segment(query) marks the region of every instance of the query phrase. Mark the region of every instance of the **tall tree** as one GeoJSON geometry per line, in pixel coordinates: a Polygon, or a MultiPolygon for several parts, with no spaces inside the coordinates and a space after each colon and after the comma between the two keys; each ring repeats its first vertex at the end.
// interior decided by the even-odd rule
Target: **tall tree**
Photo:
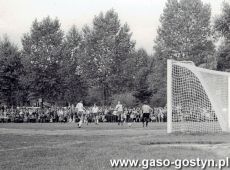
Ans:
{"type": "Polygon", "coordinates": [[[152,90],[150,88],[148,80],[149,71],[150,71],[148,67],[142,67],[142,69],[141,67],[137,73],[139,73],[136,76],[136,87],[133,95],[137,98],[139,102],[143,103],[143,102],[147,101],[149,102],[152,95],[152,90]]]}
{"type": "Polygon", "coordinates": [[[30,95],[34,98],[41,98],[47,101],[51,101],[51,102],[56,100],[60,93],[60,81],[61,79],[58,71],[60,67],[60,63],[62,58],[62,50],[63,36],[64,36],[63,32],[60,28],[60,24],[58,19],[53,20],[49,17],[45,17],[42,21],[38,22],[36,19],[33,23],[30,32],[24,35],[22,39],[24,64],[27,70],[27,80],[30,84],[30,95]]]}
{"type": "Polygon", "coordinates": [[[153,67],[153,72],[152,74],[155,78],[150,77],[152,88],[155,91],[153,95],[154,100],[156,100],[160,103],[165,103],[165,98],[160,97],[159,93],[163,93],[162,96],[167,96],[165,95],[166,87],[166,59],[187,60],[193,61],[198,65],[205,63],[214,61],[214,45],[212,41],[212,33],[210,24],[211,10],[210,5],[203,4],[201,0],[179,0],[167,0],[166,6],[160,19],[161,24],[158,30],[158,35],[155,42],[157,44],[154,46],[155,54],[154,62],[158,64],[157,67],[153,67]],[[158,86],[159,82],[161,84],[159,88],[158,86]]]}
{"type": "Polygon", "coordinates": [[[61,65],[61,67],[59,71],[62,79],[62,90],[63,100],[64,100],[69,103],[75,103],[86,96],[87,92],[87,86],[81,62],[82,62],[83,53],[84,49],[82,43],[82,36],[75,26],[72,26],[68,33],[67,34],[64,41],[63,55],[61,65]]]}
{"type": "Polygon", "coordinates": [[[84,58],[85,60],[85,68],[87,68],[88,76],[90,77],[94,85],[101,89],[103,94],[105,105],[112,93],[122,92],[122,87],[123,83],[121,83],[124,75],[124,67],[122,67],[123,63],[127,58],[131,52],[134,48],[134,43],[131,39],[131,34],[127,24],[121,26],[119,18],[117,13],[113,10],[108,10],[105,14],[101,13],[93,19],[93,28],[85,27],[83,31],[84,33],[83,37],[84,37],[86,53],[84,58]]]}
{"type": "Polygon", "coordinates": [[[126,91],[130,91],[132,89],[130,89],[132,85],[132,79],[133,77],[127,72],[129,65],[129,61],[136,56],[133,56],[134,50],[135,42],[131,40],[132,33],[130,33],[130,29],[127,23],[125,23],[120,29],[118,34],[115,39],[115,54],[113,58],[112,72],[113,74],[111,77],[110,81],[111,87],[113,94],[116,93],[122,93],[126,91]]]}
{"type": "Polygon", "coordinates": [[[230,55],[230,17],[230,4],[226,2],[223,4],[222,14],[216,18],[215,22],[214,23],[214,28],[217,33],[217,34],[222,40],[222,42],[218,50],[217,55],[217,69],[220,70],[225,71],[229,71],[230,69],[230,65],[229,61],[230,55]]]}
{"type": "Polygon", "coordinates": [[[19,102],[18,97],[19,99],[20,93],[19,95],[20,87],[20,75],[21,75],[23,71],[23,67],[21,62],[20,53],[17,47],[11,43],[7,37],[4,37],[0,42],[0,66],[1,64],[0,71],[0,85],[1,83],[0,90],[0,99],[1,101],[9,106],[15,106],[20,103],[19,102]]]}
{"type": "Polygon", "coordinates": [[[142,84],[140,79],[144,80],[143,79],[142,75],[144,75],[146,74],[146,76],[143,77],[147,79],[147,74],[145,73],[149,73],[150,69],[150,63],[151,59],[150,56],[148,56],[147,52],[142,48],[134,52],[131,58],[129,59],[126,67],[128,71],[130,68],[130,70],[129,74],[133,76],[134,80],[134,87],[136,88],[140,86],[142,84]],[[142,71],[145,70],[147,71],[142,71]]]}
{"type": "Polygon", "coordinates": [[[165,7],[163,14],[160,19],[161,25],[158,30],[158,37],[157,35],[155,50],[157,51],[159,50],[162,54],[159,56],[165,58],[170,58],[182,60],[189,60],[193,61],[198,65],[206,62],[206,58],[214,53],[214,47],[213,43],[211,39],[212,35],[210,24],[211,10],[210,5],[203,4],[201,0],[192,0],[194,1],[186,0],[180,0],[179,2],[176,0],[168,0],[165,7]]]}

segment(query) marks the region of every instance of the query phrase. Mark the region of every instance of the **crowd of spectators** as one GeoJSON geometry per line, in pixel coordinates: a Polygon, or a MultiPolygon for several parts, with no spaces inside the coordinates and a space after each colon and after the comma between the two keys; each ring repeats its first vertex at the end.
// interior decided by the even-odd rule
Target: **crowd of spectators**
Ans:
{"type": "MultiPolygon", "coordinates": [[[[11,122],[20,123],[26,122],[29,123],[33,123],[40,122],[38,123],[59,122],[80,122],[80,116],[77,112],[76,108],[73,106],[68,107],[52,107],[48,108],[32,107],[20,107],[14,108],[0,107],[0,123],[7,123],[11,122]]],[[[99,122],[118,122],[118,117],[113,107],[99,107],[99,112],[95,115],[92,111],[92,107],[85,107],[86,109],[84,115],[84,120],[88,123],[96,122],[95,121],[96,116],[99,122]]],[[[123,122],[140,122],[142,118],[142,115],[140,107],[136,107],[134,108],[124,108],[123,115],[123,122]]],[[[150,114],[150,122],[166,122],[166,108],[154,108],[154,112],[150,114]]]]}

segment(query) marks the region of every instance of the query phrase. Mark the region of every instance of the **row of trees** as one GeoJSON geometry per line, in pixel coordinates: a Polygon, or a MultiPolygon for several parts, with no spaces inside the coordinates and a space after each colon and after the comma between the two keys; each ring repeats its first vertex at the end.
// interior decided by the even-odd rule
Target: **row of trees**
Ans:
{"type": "Polygon", "coordinates": [[[121,25],[118,15],[114,10],[108,10],[105,14],[101,13],[93,19],[93,27],[85,26],[80,32],[74,25],[66,34],[61,30],[61,26],[58,19],[45,18],[41,21],[35,20],[32,25],[31,30],[22,37],[22,49],[18,50],[6,37],[0,42],[1,82],[1,101],[10,105],[26,105],[34,100],[41,99],[50,103],[56,103],[64,105],[78,102],[79,100],[83,99],[89,104],[96,102],[100,104],[109,104],[119,98],[124,99],[130,104],[134,104],[133,101],[138,102],[137,100],[142,98],[135,98],[132,94],[140,85],[139,79],[141,78],[140,72],[149,65],[150,58],[144,49],[135,50],[135,43],[132,39],[132,34],[127,24],[121,25]],[[126,94],[130,98],[127,99],[126,94]]]}
{"type": "Polygon", "coordinates": [[[230,66],[228,63],[230,32],[229,28],[230,22],[230,5],[224,2],[222,16],[217,17],[212,28],[210,19],[211,17],[211,7],[200,0],[168,0],[160,20],[161,24],[158,29],[158,35],[155,41],[153,56],[149,56],[144,49],[135,50],[135,42],[132,38],[132,34],[127,23],[122,25],[117,14],[114,10],[109,10],[105,14],[101,13],[94,18],[91,27],[87,26],[79,30],[74,26],[65,34],[61,29],[60,23],[58,19],[45,18],[41,21],[34,21],[29,32],[25,34],[22,39],[22,49],[19,49],[9,41],[7,37],[3,38],[0,42],[0,61],[1,65],[0,70],[0,98],[1,102],[11,105],[27,105],[34,100],[41,99],[50,103],[56,103],[64,105],[68,103],[75,103],[84,98],[87,105],[96,102],[99,104],[110,104],[119,100],[128,105],[134,105],[145,100],[149,100],[154,106],[164,106],[166,102],[166,60],[169,58],[180,60],[192,60],[198,65],[212,69],[227,70],[230,66]],[[214,43],[221,37],[223,40],[221,46],[216,50],[214,43]]]}

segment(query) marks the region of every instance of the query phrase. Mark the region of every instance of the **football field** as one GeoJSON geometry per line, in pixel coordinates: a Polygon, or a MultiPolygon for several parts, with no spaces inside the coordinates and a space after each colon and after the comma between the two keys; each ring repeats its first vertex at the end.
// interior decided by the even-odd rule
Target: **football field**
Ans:
{"type": "MultiPolygon", "coordinates": [[[[102,123],[98,125],[92,124],[86,125],[85,123],[82,128],[78,128],[76,123],[24,123],[20,124],[14,123],[0,123],[0,169],[13,169],[17,170],[24,169],[52,169],[74,170],[129,169],[143,169],[139,167],[111,167],[110,162],[111,159],[133,159],[137,160],[150,159],[167,159],[171,160],[180,159],[221,159],[230,155],[230,134],[225,133],[209,134],[166,134],[166,123],[150,123],[148,128],[143,128],[141,123],[134,123],[131,128],[126,124],[119,126],[115,123],[102,123]]],[[[174,167],[169,168],[164,167],[156,169],[174,169],[174,167]]],[[[182,168],[185,169],[199,169],[197,168],[182,168]]]]}

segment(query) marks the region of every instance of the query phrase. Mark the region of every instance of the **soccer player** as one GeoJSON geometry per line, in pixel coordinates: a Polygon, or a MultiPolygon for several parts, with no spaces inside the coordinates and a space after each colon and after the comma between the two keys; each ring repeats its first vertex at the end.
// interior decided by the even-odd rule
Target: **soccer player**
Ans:
{"type": "Polygon", "coordinates": [[[94,106],[92,108],[92,113],[94,116],[95,120],[95,124],[97,124],[98,126],[99,122],[99,117],[98,112],[99,110],[98,105],[97,107],[95,103],[94,106]]]}
{"type": "Polygon", "coordinates": [[[86,110],[83,105],[83,101],[79,101],[81,102],[77,103],[76,107],[78,116],[79,116],[80,120],[78,124],[78,126],[80,129],[84,120],[84,111],[86,110]]]}
{"type": "Polygon", "coordinates": [[[123,114],[122,116],[123,112],[123,107],[121,103],[120,102],[119,100],[118,103],[115,108],[116,112],[117,110],[118,120],[118,125],[123,125],[123,114]]]}
{"type": "Polygon", "coordinates": [[[154,110],[147,104],[147,101],[145,101],[142,107],[142,115],[143,113],[142,117],[143,127],[146,126],[147,127],[148,126],[148,122],[150,117],[150,113],[154,110]]]}

